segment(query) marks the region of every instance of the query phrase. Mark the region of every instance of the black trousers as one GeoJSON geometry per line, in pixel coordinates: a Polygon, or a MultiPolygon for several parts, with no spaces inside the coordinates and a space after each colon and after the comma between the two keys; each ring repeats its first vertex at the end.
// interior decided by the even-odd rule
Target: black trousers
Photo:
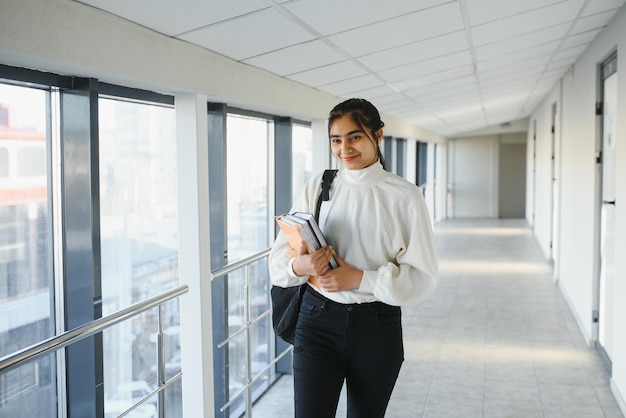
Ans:
{"type": "Polygon", "coordinates": [[[344,380],[346,384],[348,418],[383,418],[404,357],[400,308],[378,302],[362,304],[339,304],[324,297],[311,288],[304,293],[297,325],[294,346],[294,390],[296,418],[334,418],[344,380]]]}

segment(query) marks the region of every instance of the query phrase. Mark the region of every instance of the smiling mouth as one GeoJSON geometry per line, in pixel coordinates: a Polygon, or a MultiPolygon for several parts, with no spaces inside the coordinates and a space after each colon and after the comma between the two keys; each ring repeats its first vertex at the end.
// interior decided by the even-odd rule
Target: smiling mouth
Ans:
{"type": "Polygon", "coordinates": [[[343,157],[343,160],[346,161],[351,161],[355,159],[356,158],[358,157],[356,156],[350,156],[348,157],[343,157]]]}

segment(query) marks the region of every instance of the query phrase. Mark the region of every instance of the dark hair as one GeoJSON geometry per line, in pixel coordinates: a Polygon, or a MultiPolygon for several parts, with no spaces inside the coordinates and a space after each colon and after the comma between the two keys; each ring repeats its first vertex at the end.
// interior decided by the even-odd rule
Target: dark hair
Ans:
{"type": "Polygon", "coordinates": [[[330,111],[328,123],[328,133],[330,138],[330,130],[334,121],[339,118],[348,115],[359,128],[368,134],[376,147],[379,160],[384,169],[387,170],[387,166],[377,141],[376,138],[376,132],[384,127],[384,123],[381,119],[378,111],[374,105],[365,99],[353,98],[338,104],[330,111]]]}

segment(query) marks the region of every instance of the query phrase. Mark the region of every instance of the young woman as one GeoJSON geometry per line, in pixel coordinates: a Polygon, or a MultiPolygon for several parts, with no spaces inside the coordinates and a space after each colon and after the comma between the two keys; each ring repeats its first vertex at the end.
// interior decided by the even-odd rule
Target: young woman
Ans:
{"type": "MultiPolygon", "coordinates": [[[[330,113],[328,126],[332,152],[345,168],[338,171],[330,190],[330,199],[322,204],[319,219],[320,227],[330,245],[309,255],[304,244],[299,249],[291,249],[282,233],[278,235],[269,257],[271,280],[274,285],[285,287],[303,284],[313,275],[317,284],[309,282],[303,297],[294,343],[294,389],[296,418],[334,418],[342,386],[346,382],[348,418],[370,418],[383,417],[404,358],[400,306],[419,302],[430,295],[436,286],[438,269],[431,224],[421,190],[413,184],[385,170],[383,158],[379,148],[384,125],[376,108],[368,100],[351,99],[337,105],[330,113]],[[339,268],[329,270],[328,263],[331,256],[336,258],[339,268]]],[[[309,181],[292,211],[314,213],[321,188],[321,173],[309,181]]]]}

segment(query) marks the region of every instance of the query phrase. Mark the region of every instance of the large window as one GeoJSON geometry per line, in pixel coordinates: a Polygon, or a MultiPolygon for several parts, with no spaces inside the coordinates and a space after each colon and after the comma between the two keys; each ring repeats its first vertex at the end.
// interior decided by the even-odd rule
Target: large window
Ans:
{"type": "Polygon", "coordinates": [[[292,128],[292,201],[295,201],[301,194],[305,184],[312,175],[312,157],[313,153],[312,136],[312,131],[311,127],[298,124],[294,124],[292,128]]]}
{"type": "MultiPolygon", "coordinates": [[[[266,249],[269,245],[270,227],[269,182],[269,151],[274,132],[274,123],[266,119],[231,114],[227,115],[227,173],[228,261],[232,262],[266,249]]],[[[228,275],[228,331],[230,336],[246,325],[248,317],[253,319],[269,308],[269,280],[267,276],[267,264],[264,259],[250,266],[247,280],[243,271],[238,271],[228,275]],[[251,303],[249,313],[247,303],[248,297],[251,303]]],[[[228,343],[228,355],[229,391],[232,396],[246,384],[246,376],[253,376],[267,365],[270,357],[271,324],[269,315],[249,329],[250,342],[248,346],[246,332],[240,334],[228,343]],[[248,349],[251,360],[249,370],[247,370],[248,349]]],[[[261,379],[257,384],[259,390],[267,383],[267,379],[261,379]]],[[[232,407],[230,416],[236,415],[237,407],[232,407]]]]}
{"type": "Polygon", "coordinates": [[[231,262],[267,248],[269,241],[268,168],[269,164],[268,153],[270,140],[273,135],[273,122],[261,119],[229,114],[227,118],[227,186],[228,204],[227,208],[228,218],[228,260],[231,262]]]}
{"type": "MultiPolygon", "coordinates": [[[[6,356],[50,337],[55,333],[55,304],[52,259],[51,206],[49,188],[50,180],[48,158],[50,154],[48,120],[47,122],[49,92],[30,88],[0,84],[0,357],[6,356]]],[[[57,417],[55,356],[50,356],[29,362],[0,376],[0,415],[9,417],[57,417]]]]}
{"type": "MultiPolygon", "coordinates": [[[[99,101],[99,143],[101,244],[103,315],[107,315],[178,285],[178,230],[175,113],[172,107],[101,97],[99,101]]],[[[157,324],[159,313],[154,309],[105,331],[103,352],[104,356],[105,407],[107,413],[121,412],[156,386],[157,324]]],[[[164,305],[161,315],[165,347],[166,379],[180,371],[179,310],[176,301],[164,305]]],[[[167,416],[180,416],[181,396],[179,383],[168,393],[167,416]]],[[[156,399],[141,406],[147,417],[154,410],[156,399]]]]}

